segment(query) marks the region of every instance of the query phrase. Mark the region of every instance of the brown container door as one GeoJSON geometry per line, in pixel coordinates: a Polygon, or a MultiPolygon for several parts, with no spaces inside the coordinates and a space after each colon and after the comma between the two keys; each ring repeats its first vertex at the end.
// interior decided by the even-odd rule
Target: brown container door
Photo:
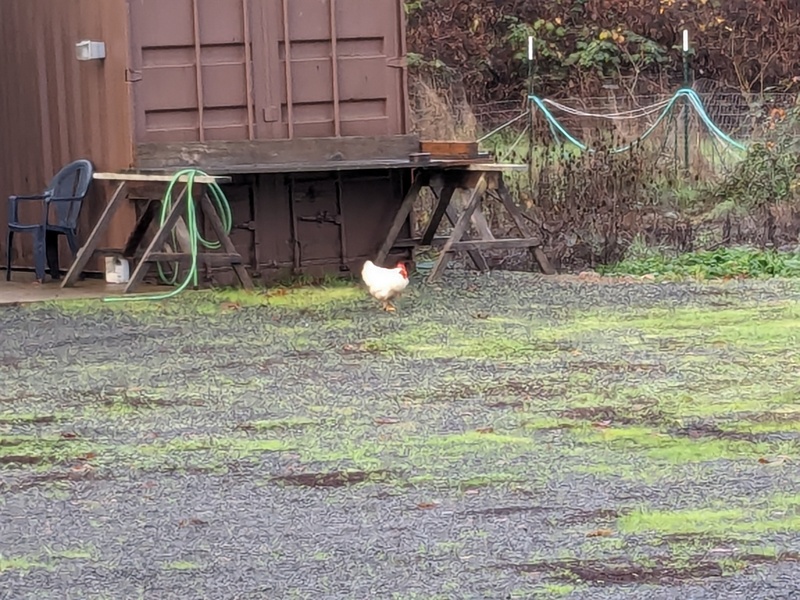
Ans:
{"type": "Polygon", "coordinates": [[[131,63],[127,78],[134,87],[134,106],[137,143],[162,142],[236,140],[246,140],[255,138],[255,117],[251,91],[252,81],[250,4],[259,0],[129,0],[131,16],[131,63]]]}
{"type": "Polygon", "coordinates": [[[336,175],[302,175],[290,176],[290,192],[292,209],[293,237],[295,241],[295,265],[301,267],[323,264],[340,263],[342,254],[342,233],[339,190],[336,175]]]}
{"type": "Polygon", "coordinates": [[[401,0],[252,0],[254,97],[257,121],[256,134],[259,139],[276,139],[345,136],[383,136],[407,133],[405,71],[404,16],[401,0]]]}

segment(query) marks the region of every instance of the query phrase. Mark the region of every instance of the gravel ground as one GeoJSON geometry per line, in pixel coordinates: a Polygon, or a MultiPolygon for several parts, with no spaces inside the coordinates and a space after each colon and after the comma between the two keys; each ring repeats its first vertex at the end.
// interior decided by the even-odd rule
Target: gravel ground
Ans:
{"type": "Polygon", "coordinates": [[[454,272],[438,287],[415,282],[393,316],[382,312],[355,286],[277,290],[264,295],[193,293],[163,304],[79,302],[0,309],[0,599],[379,598],[402,600],[524,598],[617,599],[776,599],[800,597],[800,388],[797,381],[800,287],[779,280],[714,284],[592,281],[509,273],[480,276],[454,272]]]}

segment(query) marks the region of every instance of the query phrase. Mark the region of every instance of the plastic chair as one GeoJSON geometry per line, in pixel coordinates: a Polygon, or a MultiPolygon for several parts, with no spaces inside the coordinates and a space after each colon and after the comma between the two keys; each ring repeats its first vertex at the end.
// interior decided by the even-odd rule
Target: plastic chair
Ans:
{"type": "Polygon", "coordinates": [[[6,280],[11,281],[11,256],[14,233],[32,233],[34,237],[34,251],[36,279],[41,283],[45,279],[45,259],[52,278],[56,280],[60,279],[58,248],[58,235],[65,235],[74,259],[78,251],[77,232],[78,220],[83,202],[93,181],[94,167],[90,161],[83,159],[67,164],[54,176],[49,186],[42,194],[23,196],[11,195],[8,200],[9,209],[6,270],[6,280]],[[42,202],[43,209],[41,221],[37,224],[24,224],[19,221],[18,208],[22,201],[38,200],[42,202]],[[49,218],[51,205],[54,209],[55,223],[51,223],[49,218]]]}

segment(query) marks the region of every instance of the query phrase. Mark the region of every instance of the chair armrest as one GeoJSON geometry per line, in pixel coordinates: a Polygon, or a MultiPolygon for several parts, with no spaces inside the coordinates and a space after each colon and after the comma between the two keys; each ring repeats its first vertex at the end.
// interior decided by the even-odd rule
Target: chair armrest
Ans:
{"type": "Polygon", "coordinates": [[[9,196],[9,202],[14,202],[20,200],[43,200],[49,198],[52,194],[49,192],[43,194],[27,195],[15,195],[9,196]]]}
{"type": "Polygon", "coordinates": [[[44,200],[43,205],[45,220],[47,215],[47,204],[52,194],[52,193],[48,191],[42,194],[26,195],[13,195],[8,197],[8,223],[18,223],[19,219],[18,214],[18,205],[19,201],[25,201],[36,200],[40,201],[44,200]]]}

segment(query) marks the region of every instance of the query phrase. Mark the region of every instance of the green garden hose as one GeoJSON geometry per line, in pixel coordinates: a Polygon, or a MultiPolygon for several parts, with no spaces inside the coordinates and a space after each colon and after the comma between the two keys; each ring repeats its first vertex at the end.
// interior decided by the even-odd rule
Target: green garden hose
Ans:
{"type": "MultiPolygon", "coordinates": [[[[207,249],[220,249],[220,242],[204,240],[200,232],[197,220],[197,209],[193,195],[193,189],[195,178],[200,175],[208,178],[208,174],[198,169],[189,168],[179,171],[173,175],[162,200],[160,220],[160,226],[164,224],[173,207],[172,190],[182,177],[186,177],[186,205],[185,220],[189,236],[191,262],[189,270],[183,282],[175,289],[163,294],[113,297],[104,298],[105,302],[141,300],[161,300],[170,298],[182,292],[190,283],[196,288],[198,284],[198,247],[202,246],[207,249]]],[[[208,184],[211,199],[220,217],[225,234],[229,236],[232,226],[232,215],[229,202],[221,188],[215,181],[208,184]]],[[[159,276],[166,285],[176,285],[178,277],[179,263],[175,262],[171,278],[167,277],[160,263],[158,265],[159,276]]],[[[176,234],[172,230],[173,247],[177,248],[176,234]]]]}

